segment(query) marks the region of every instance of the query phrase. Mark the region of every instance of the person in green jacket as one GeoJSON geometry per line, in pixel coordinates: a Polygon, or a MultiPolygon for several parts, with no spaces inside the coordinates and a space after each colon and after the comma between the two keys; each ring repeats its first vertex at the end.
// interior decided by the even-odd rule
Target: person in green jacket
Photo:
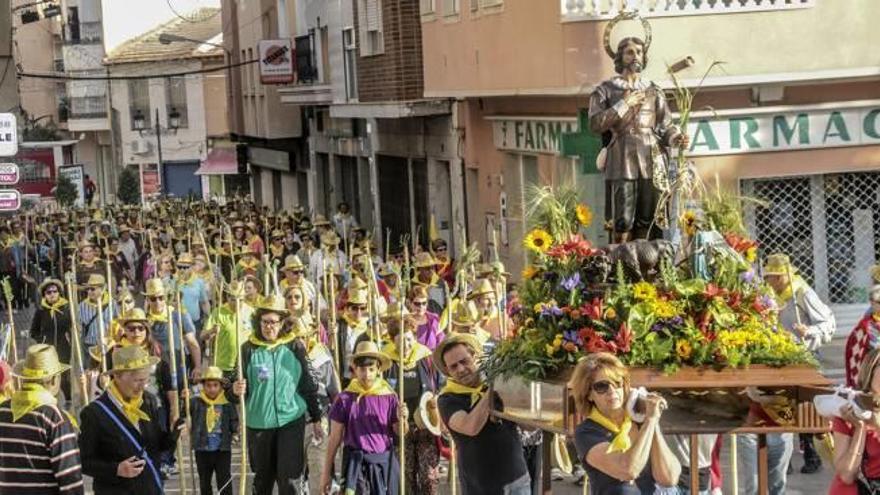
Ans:
{"type": "Polygon", "coordinates": [[[321,424],[321,411],[318,399],[318,387],[307,359],[305,349],[300,339],[296,339],[285,322],[288,314],[281,296],[269,296],[257,304],[252,323],[254,331],[242,347],[243,380],[236,382],[233,387],[234,394],[245,398],[249,461],[255,474],[253,493],[257,495],[270,495],[276,482],[279,495],[297,495],[309,492],[304,473],[306,464],[304,439],[306,422],[312,423],[314,437],[322,440],[324,433],[321,424]]]}

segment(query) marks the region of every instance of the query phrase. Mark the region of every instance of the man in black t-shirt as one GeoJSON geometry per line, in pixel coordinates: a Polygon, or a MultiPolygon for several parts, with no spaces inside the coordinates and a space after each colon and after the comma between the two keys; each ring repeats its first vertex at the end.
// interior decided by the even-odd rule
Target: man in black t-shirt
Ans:
{"type": "MultiPolygon", "coordinates": [[[[490,494],[531,495],[530,479],[523,455],[523,450],[515,424],[508,421],[490,418],[491,403],[477,367],[477,360],[481,354],[482,347],[477,338],[469,334],[455,334],[440,343],[434,353],[435,367],[448,377],[447,385],[442,390],[438,400],[440,414],[455,443],[457,453],[456,460],[463,495],[490,494]]],[[[502,410],[499,396],[492,391],[492,398],[502,410]]]]}

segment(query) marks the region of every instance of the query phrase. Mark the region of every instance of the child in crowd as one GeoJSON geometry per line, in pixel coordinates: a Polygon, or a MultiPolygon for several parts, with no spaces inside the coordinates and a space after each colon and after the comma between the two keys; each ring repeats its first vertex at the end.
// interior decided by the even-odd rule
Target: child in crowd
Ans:
{"type": "Polygon", "coordinates": [[[229,384],[221,369],[215,366],[209,366],[198,381],[201,385],[201,392],[191,401],[192,438],[199,478],[201,495],[212,495],[212,477],[216,474],[217,491],[222,495],[232,495],[231,470],[231,462],[232,458],[231,445],[239,427],[236,406],[227,399],[223,391],[229,384]]]}
{"type": "Polygon", "coordinates": [[[358,343],[352,358],[352,370],[353,378],[344,391],[336,397],[329,415],[331,422],[330,436],[321,481],[321,493],[327,493],[331,484],[333,462],[340,444],[344,443],[343,452],[343,468],[346,493],[396,495],[398,491],[399,467],[395,452],[394,443],[399,434],[399,428],[406,428],[408,413],[406,404],[400,404],[395,392],[380,375],[391,366],[390,360],[371,340],[358,343]]]}

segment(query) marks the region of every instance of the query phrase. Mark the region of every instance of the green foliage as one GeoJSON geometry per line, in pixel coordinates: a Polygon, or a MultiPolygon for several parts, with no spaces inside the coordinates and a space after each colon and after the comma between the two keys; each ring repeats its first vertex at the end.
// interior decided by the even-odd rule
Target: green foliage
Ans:
{"type": "Polygon", "coordinates": [[[527,210],[527,217],[532,228],[538,226],[547,230],[554,239],[561,240],[567,239],[578,232],[579,224],[574,212],[578,202],[578,192],[573,186],[567,185],[559,187],[530,185],[528,189],[527,210]]]}
{"type": "Polygon", "coordinates": [[[55,198],[58,203],[61,207],[71,207],[78,198],[78,192],[76,186],[65,176],[58,176],[56,181],[55,198]]]}
{"type": "Polygon", "coordinates": [[[125,204],[139,204],[141,199],[140,186],[140,182],[137,171],[133,168],[128,167],[124,168],[119,177],[119,185],[117,194],[118,200],[125,204]]]}

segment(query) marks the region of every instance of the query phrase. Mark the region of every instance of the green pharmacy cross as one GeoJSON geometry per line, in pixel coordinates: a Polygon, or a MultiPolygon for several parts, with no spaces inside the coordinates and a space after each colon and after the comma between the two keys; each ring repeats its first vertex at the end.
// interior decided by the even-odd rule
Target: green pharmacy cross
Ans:
{"type": "Polygon", "coordinates": [[[582,166],[581,170],[582,174],[599,174],[600,172],[596,166],[596,160],[602,147],[602,141],[600,137],[592,133],[589,129],[589,118],[587,109],[580,109],[578,112],[578,128],[576,132],[564,133],[562,134],[560,146],[560,152],[563,156],[579,158],[582,166]]]}

